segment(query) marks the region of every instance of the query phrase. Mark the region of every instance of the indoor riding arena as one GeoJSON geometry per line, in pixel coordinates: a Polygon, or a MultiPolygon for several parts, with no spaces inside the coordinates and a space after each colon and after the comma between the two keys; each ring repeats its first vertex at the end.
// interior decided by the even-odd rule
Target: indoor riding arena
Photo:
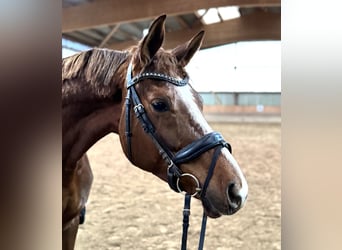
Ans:
{"type": "MultiPolygon", "coordinates": [[[[148,0],[127,0],[123,1],[111,0],[63,0],[62,37],[63,59],[76,53],[94,48],[117,50],[121,51],[137,43],[145,36],[152,21],[163,13],[167,15],[165,23],[165,40],[162,48],[171,49],[186,42],[198,32],[205,31],[201,48],[186,67],[190,77],[190,83],[200,95],[203,102],[204,115],[212,129],[221,133],[227,142],[231,144],[234,156],[246,178],[248,185],[248,197],[244,207],[235,214],[214,219],[208,218],[204,246],[206,250],[274,250],[281,249],[281,87],[280,78],[281,0],[247,0],[236,6],[237,1],[177,0],[164,1],[148,0]]],[[[132,165],[125,156],[122,150],[118,135],[110,134],[101,139],[87,151],[94,178],[86,208],[85,223],[79,226],[75,246],[76,250],[107,250],[156,249],[175,250],[181,248],[184,195],[171,190],[168,184],[155,176],[132,165]]],[[[197,249],[201,227],[203,209],[200,201],[192,198],[190,222],[188,237],[188,249],[197,249]]]]}

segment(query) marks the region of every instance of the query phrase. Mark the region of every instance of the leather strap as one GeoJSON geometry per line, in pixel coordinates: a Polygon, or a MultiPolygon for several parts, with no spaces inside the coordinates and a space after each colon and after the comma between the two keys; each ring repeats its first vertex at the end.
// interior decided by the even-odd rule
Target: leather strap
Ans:
{"type": "Polygon", "coordinates": [[[215,150],[213,156],[206,178],[201,191],[201,198],[203,198],[205,197],[208,186],[213,174],[216,164],[217,161],[222,148],[222,146],[218,146],[215,150]]]}
{"type": "Polygon", "coordinates": [[[179,86],[184,86],[189,83],[189,78],[187,77],[183,78],[183,79],[171,77],[164,74],[151,72],[146,72],[138,75],[133,78],[128,82],[127,83],[127,88],[129,88],[139,82],[146,79],[151,79],[155,80],[164,81],[171,83],[174,85],[179,86]]]}
{"type": "MultiPolygon", "coordinates": [[[[190,207],[190,202],[191,196],[190,194],[186,194],[184,199],[183,220],[183,224],[182,243],[181,248],[182,250],[186,250],[186,246],[188,229],[189,225],[190,207]]],[[[214,154],[211,163],[209,167],[208,173],[201,192],[201,196],[202,200],[205,197],[208,186],[214,171],[219,154],[223,146],[219,146],[215,149],[214,154]]],[[[207,217],[207,216],[204,211],[203,213],[200,236],[199,241],[199,245],[198,250],[202,250],[204,245],[205,233],[206,229],[207,217]]]]}
{"type": "Polygon", "coordinates": [[[207,216],[204,211],[203,214],[202,219],[201,230],[200,234],[199,245],[198,250],[202,250],[204,245],[205,235],[207,220],[207,216]]]}
{"type": "Polygon", "coordinates": [[[224,139],[220,133],[216,132],[212,132],[210,133],[205,135],[201,138],[186,146],[178,152],[176,154],[173,159],[174,164],[181,164],[187,162],[194,159],[198,157],[205,152],[219,145],[221,145],[227,147],[231,153],[231,148],[229,144],[224,139]]]}
{"type": "Polygon", "coordinates": [[[181,250],[186,250],[187,246],[187,239],[189,223],[190,210],[191,196],[190,194],[186,194],[184,200],[183,217],[183,230],[182,237],[181,250]]]}

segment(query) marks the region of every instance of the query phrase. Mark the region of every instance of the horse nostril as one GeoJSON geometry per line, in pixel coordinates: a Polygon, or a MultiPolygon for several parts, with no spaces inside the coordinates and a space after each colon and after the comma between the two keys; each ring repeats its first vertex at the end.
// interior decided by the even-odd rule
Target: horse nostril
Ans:
{"type": "Polygon", "coordinates": [[[241,206],[242,200],[241,196],[239,195],[239,191],[235,183],[231,183],[228,187],[227,193],[228,201],[228,202],[230,206],[233,210],[237,210],[241,206]]]}

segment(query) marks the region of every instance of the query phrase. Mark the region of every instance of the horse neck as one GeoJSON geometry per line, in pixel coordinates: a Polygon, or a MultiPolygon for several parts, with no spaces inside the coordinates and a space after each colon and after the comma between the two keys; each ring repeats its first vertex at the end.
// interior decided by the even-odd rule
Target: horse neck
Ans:
{"type": "Polygon", "coordinates": [[[88,98],[94,93],[75,93],[75,97],[69,96],[69,99],[73,99],[73,102],[64,101],[62,109],[63,133],[63,169],[70,170],[74,170],[77,162],[88,149],[100,139],[111,132],[118,133],[118,129],[122,107],[122,91],[118,88],[115,93],[112,93],[111,98],[99,95],[94,98],[88,98]]]}

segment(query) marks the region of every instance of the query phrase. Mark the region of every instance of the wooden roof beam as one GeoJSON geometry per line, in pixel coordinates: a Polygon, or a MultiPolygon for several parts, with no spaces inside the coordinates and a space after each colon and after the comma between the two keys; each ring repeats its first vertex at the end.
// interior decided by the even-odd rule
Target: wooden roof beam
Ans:
{"type": "Polygon", "coordinates": [[[176,19],[182,28],[189,28],[189,25],[185,22],[181,16],[176,16],[176,19]]]}
{"type": "MultiPolygon", "coordinates": [[[[281,15],[277,13],[257,12],[242,17],[222,22],[194,28],[190,30],[184,30],[172,32],[168,32],[166,35],[166,41],[163,47],[166,49],[170,49],[175,47],[180,44],[184,43],[201,30],[205,30],[205,37],[201,48],[203,49],[240,41],[272,40],[281,40],[281,15]]],[[[132,41],[110,44],[108,48],[119,50],[125,49],[133,45],[137,44],[137,41],[132,41]]]]}
{"type": "Polygon", "coordinates": [[[195,10],[202,9],[207,9],[212,7],[231,6],[249,7],[262,6],[281,6],[281,0],[197,0],[189,0],[185,1],[181,0],[171,0],[167,1],[153,0],[127,0],[123,1],[111,0],[104,0],[100,1],[95,1],[65,8],[62,9],[62,33],[91,28],[98,26],[109,25],[146,19],[154,18],[165,12],[169,15],[175,15],[187,13],[191,13],[195,10]]]}
{"type": "Polygon", "coordinates": [[[102,48],[102,47],[106,46],[105,45],[108,41],[119,28],[120,24],[116,24],[118,25],[115,25],[112,29],[106,36],[102,41],[98,47],[102,48]]]}

